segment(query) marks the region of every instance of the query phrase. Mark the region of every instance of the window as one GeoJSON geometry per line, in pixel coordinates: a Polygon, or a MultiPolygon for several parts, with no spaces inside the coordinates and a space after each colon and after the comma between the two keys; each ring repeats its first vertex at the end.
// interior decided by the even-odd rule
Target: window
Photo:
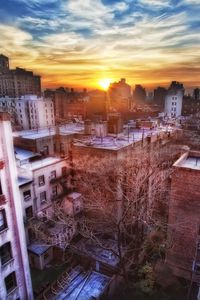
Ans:
{"type": "Polygon", "coordinates": [[[67,167],[62,167],[62,175],[64,178],[67,174],[67,167]]]}
{"type": "Polygon", "coordinates": [[[51,179],[56,178],[56,170],[52,170],[54,171],[51,171],[51,179]]]}
{"type": "Polygon", "coordinates": [[[53,186],[55,187],[52,187],[52,195],[55,196],[57,195],[57,186],[53,186]]]}
{"type": "Polygon", "coordinates": [[[46,145],[43,147],[43,151],[44,155],[49,155],[49,149],[48,145],[46,145]]]}
{"type": "Polygon", "coordinates": [[[33,211],[32,206],[30,206],[26,208],[25,211],[27,219],[29,219],[33,217],[33,211]]]}
{"type": "Polygon", "coordinates": [[[28,191],[23,192],[24,201],[29,201],[31,198],[31,191],[30,190],[26,190],[28,191]]]}
{"type": "Polygon", "coordinates": [[[3,265],[5,264],[12,259],[11,246],[10,242],[7,243],[0,247],[0,252],[1,264],[3,265]]]}
{"type": "Polygon", "coordinates": [[[44,191],[40,193],[40,200],[41,204],[45,203],[46,201],[46,191],[44,191]]]}
{"type": "Polygon", "coordinates": [[[43,186],[45,183],[45,179],[44,175],[40,175],[42,176],[39,176],[38,180],[39,184],[39,186],[43,186]]]}
{"type": "Polygon", "coordinates": [[[1,179],[0,181],[0,195],[4,194],[3,193],[2,190],[1,179]]]}
{"type": "Polygon", "coordinates": [[[47,251],[44,255],[44,259],[45,261],[48,257],[49,259],[49,253],[47,251]]]}
{"type": "Polygon", "coordinates": [[[0,231],[1,231],[7,228],[7,224],[5,210],[0,210],[0,231]]]}
{"type": "Polygon", "coordinates": [[[9,293],[14,289],[17,287],[15,272],[12,272],[12,273],[8,275],[5,279],[5,284],[7,292],[8,293],[9,293]]]}

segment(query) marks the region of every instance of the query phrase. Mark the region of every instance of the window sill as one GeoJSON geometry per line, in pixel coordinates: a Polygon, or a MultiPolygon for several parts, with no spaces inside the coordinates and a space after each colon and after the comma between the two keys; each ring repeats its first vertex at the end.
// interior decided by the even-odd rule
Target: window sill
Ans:
{"type": "Polygon", "coordinates": [[[10,264],[14,262],[14,258],[11,258],[11,259],[3,264],[2,265],[2,269],[5,268],[10,264]]]}
{"type": "Polygon", "coordinates": [[[8,229],[9,228],[5,228],[1,230],[0,228],[0,234],[1,234],[5,233],[8,229]]]}
{"type": "Polygon", "coordinates": [[[7,296],[9,296],[13,294],[15,292],[17,292],[15,291],[19,288],[17,286],[15,287],[13,287],[12,290],[11,290],[7,292],[7,296]]]}

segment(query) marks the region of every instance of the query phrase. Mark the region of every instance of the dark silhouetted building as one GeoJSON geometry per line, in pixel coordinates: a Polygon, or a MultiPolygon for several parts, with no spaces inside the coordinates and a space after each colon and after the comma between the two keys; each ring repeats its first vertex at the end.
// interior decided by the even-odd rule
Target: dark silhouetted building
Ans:
{"type": "Polygon", "coordinates": [[[154,103],[158,105],[161,109],[164,109],[165,101],[165,97],[167,94],[167,89],[166,89],[163,87],[157,87],[154,91],[154,103]]]}
{"type": "Polygon", "coordinates": [[[135,85],[135,89],[133,93],[133,101],[137,103],[141,103],[145,102],[146,98],[146,92],[145,88],[140,85],[135,85]]]}

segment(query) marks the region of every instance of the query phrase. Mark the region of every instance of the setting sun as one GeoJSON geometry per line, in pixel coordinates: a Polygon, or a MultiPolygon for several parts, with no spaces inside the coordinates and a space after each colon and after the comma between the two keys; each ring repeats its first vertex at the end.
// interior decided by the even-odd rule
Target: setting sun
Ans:
{"type": "Polygon", "coordinates": [[[111,79],[107,79],[109,78],[105,79],[107,78],[103,79],[100,79],[99,82],[98,82],[102,89],[107,90],[110,84],[113,80],[111,79]]]}

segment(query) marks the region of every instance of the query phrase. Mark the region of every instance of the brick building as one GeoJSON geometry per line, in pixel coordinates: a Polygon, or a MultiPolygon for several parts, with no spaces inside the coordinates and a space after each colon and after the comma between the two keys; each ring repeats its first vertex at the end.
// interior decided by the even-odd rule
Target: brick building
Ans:
{"type": "Polygon", "coordinates": [[[169,211],[168,234],[169,248],[166,259],[167,264],[171,267],[175,275],[190,280],[193,274],[193,281],[200,282],[199,277],[200,256],[198,243],[199,239],[200,227],[200,188],[199,184],[200,180],[200,152],[195,152],[193,151],[188,153],[183,154],[174,165],[174,172],[172,176],[171,189],[171,193],[169,211]]]}

